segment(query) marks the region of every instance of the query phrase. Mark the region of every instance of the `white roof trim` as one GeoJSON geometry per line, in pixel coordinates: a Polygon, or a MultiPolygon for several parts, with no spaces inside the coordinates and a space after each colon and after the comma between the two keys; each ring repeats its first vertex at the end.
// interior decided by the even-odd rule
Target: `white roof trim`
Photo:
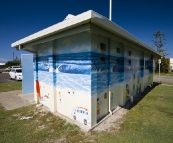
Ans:
{"type": "Polygon", "coordinates": [[[138,39],[127,31],[121,27],[116,24],[105,17],[91,10],[88,11],[70,18],[56,24],[40,31],[22,39],[11,44],[12,47],[17,47],[20,45],[28,43],[37,40],[35,39],[40,39],[59,32],[60,31],[68,29],[66,28],[70,28],[89,22],[90,20],[92,24],[93,23],[102,27],[105,28],[113,33],[115,33],[125,38],[126,39],[136,43],[149,50],[159,55],[160,55],[159,53],[143,42],[138,39]]]}
{"type": "Polygon", "coordinates": [[[68,14],[64,20],[70,19],[76,16],[73,16],[75,15],[70,14],[68,14]]]}
{"type": "Polygon", "coordinates": [[[30,42],[34,40],[39,39],[43,37],[45,37],[52,34],[53,33],[55,33],[59,31],[68,27],[72,27],[71,26],[79,24],[86,21],[87,20],[91,19],[91,15],[92,11],[90,10],[88,11],[71,18],[58,23],[54,25],[40,31],[29,36],[22,39],[11,44],[12,47],[18,47],[16,46],[20,45],[30,42]]]}

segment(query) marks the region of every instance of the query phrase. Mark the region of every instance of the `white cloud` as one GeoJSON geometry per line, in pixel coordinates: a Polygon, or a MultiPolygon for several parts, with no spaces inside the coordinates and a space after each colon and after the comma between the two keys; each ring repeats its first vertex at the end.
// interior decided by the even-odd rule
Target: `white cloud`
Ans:
{"type": "Polygon", "coordinates": [[[9,61],[8,59],[0,58],[0,62],[3,63],[5,63],[9,61]]]}
{"type": "Polygon", "coordinates": [[[84,45],[80,46],[81,47],[77,46],[73,49],[70,51],[75,52],[86,51],[90,51],[91,49],[90,50],[91,47],[84,45]]]}

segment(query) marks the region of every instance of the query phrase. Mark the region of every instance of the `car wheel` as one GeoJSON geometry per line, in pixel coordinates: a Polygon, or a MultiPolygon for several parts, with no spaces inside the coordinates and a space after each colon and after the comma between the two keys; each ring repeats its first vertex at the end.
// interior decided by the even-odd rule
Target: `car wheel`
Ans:
{"type": "Polygon", "coordinates": [[[76,116],[75,115],[73,116],[74,120],[76,120],[76,116]]]}
{"type": "Polygon", "coordinates": [[[84,125],[87,125],[87,121],[88,120],[84,119],[84,125]]]}
{"type": "Polygon", "coordinates": [[[15,80],[17,81],[17,76],[15,76],[15,80]]]}

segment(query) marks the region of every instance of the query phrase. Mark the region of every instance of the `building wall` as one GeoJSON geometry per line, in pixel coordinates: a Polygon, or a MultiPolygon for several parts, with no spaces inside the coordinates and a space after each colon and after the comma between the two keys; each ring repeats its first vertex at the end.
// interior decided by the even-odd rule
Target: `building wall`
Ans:
{"type": "MultiPolygon", "coordinates": [[[[91,42],[92,50],[91,54],[92,68],[91,79],[92,107],[92,125],[96,124],[108,114],[109,114],[109,95],[110,97],[110,106],[111,110],[115,109],[119,105],[124,105],[126,101],[131,97],[129,96],[134,96],[142,92],[148,85],[153,83],[153,59],[151,59],[152,55],[144,51],[137,50],[136,48],[132,47],[129,43],[125,41],[122,43],[120,40],[113,37],[108,33],[104,35],[100,29],[94,28],[92,31],[91,42]],[[102,45],[105,45],[106,49],[105,50],[101,50],[102,45]]],[[[137,48],[140,49],[140,47],[137,48]]]]}
{"type": "Polygon", "coordinates": [[[79,33],[39,44],[34,45],[33,49],[35,50],[34,65],[35,89],[35,100],[40,102],[51,109],[51,111],[56,112],[56,111],[66,116],[90,127],[95,125],[109,113],[109,95],[110,97],[110,106],[111,110],[115,109],[118,105],[124,105],[129,98],[143,91],[147,86],[147,84],[152,84],[153,68],[151,54],[146,51],[138,50],[140,47],[128,41],[98,27],[91,26],[91,31],[79,33]]]}
{"type": "Polygon", "coordinates": [[[34,58],[35,64],[34,62],[35,72],[35,88],[35,94],[39,96],[39,101],[43,104],[48,107],[54,112],[56,111],[70,118],[78,121],[91,127],[91,67],[91,53],[90,55],[91,50],[90,33],[86,32],[75,34],[76,35],[69,36],[35,46],[38,50],[38,55],[34,58]]]}
{"type": "Polygon", "coordinates": [[[170,58],[170,69],[173,73],[173,58],[170,58]]]}

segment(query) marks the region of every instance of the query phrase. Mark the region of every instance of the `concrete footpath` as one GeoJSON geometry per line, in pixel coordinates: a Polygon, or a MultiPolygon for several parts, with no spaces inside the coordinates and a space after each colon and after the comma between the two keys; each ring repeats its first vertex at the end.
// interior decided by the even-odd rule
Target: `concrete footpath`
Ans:
{"type": "Polygon", "coordinates": [[[173,86],[173,77],[169,76],[160,76],[160,79],[159,76],[154,76],[153,79],[154,82],[159,82],[160,80],[161,83],[165,83],[172,84],[173,86]]]}
{"type": "Polygon", "coordinates": [[[21,90],[16,90],[14,91],[4,92],[0,92],[0,101],[1,105],[5,107],[7,110],[11,110],[25,106],[27,106],[31,104],[35,103],[34,98],[34,94],[27,94],[23,95],[21,90]]]}

